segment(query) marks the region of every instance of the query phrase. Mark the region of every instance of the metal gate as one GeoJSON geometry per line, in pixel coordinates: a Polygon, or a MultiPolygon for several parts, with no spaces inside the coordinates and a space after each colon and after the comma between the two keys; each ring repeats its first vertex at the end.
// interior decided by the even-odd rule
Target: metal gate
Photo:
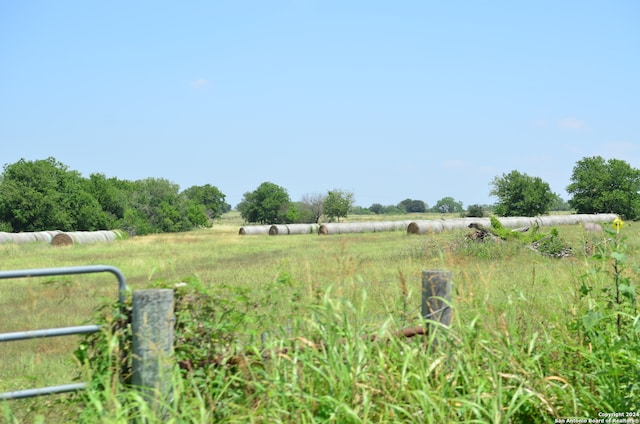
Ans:
{"type": "MultiPolygon", "coordinates": [[[[115,275],[118,281],[119,291],[119,304],[124,304],[126,292],[126,283],[123,275],[116,267],[102,265],[51,268],[5,271],[0,271],[0,279],[53,276],[108,272],[115,275]]],[[[54,328],[6,333],[0,333],[0,342],[4,342],[40,338],[94,333],[100,331],[100,325],[84,325],[80,326],[54,328]]],[[[86,382],[15,391],[0,393],[0,400],[24,398],[82,390],[87,386],[86,382]]]]}

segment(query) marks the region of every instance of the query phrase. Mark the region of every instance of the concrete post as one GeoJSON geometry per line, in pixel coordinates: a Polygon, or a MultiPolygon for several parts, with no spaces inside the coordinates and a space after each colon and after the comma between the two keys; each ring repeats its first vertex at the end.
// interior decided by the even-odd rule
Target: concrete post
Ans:
{"type": "Polygon", "coordinates": [[[170,289],[133,290],[132,327],[132,349],[133,353],[132,370],[132,384],[139,389],[155,411],[160,414],[172,396],[173,346],[174,337],[173,333],[174,321],[174,292],[170,289]]]}

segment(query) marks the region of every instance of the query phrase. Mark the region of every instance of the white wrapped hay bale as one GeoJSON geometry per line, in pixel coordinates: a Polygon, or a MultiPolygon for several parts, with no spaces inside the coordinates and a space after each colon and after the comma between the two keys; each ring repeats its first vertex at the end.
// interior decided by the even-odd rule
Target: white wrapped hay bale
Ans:
{"type": "Polygon", "coordinates": [[[373,222],[374,231],[376,232],[397,231],[401,230],[402,231],[406,231],[407,227],[413,221],[407,220],[402,220],[398,221],[387,221],[373,222]]]}
{"type": "Polygon", "coordinates": [[[52,239],[59,231],[43,231],[39,232],[28,232],[14,233],[0,232],[0,243],[24,243],[41,242],[50,243],[52,239]]]}
{"type": "Polygon", "coordinates": [[[51,246],[67,246],[77,244],[87,244],[105,242],[110,242],[122,238],[122,235],[116,230],[101,230],[97,231],[62,232],[55,235],[51,240],[51,246]]]}
{"type": "Polygon", "coordinates": [[[272,225],[269,230],[269,235],[282,235],[305,234],[315,234],[318,230],[320,225],[313,223],[300,223],[298,224],[288,224],[272,225]]]}
{"type": "Polygon", "coordinates": [[[318,233],[322,235],[341,234],[350,233],[354,233],[375,232],[375,226],[373,222],[351,222],[349,223],[327,223],[320,225],[318,233]]]}
{"type": "Polygon", "coordinates": [[[271,227],[270,225],[250,225],[248,226],[244,226],[239,229],[239,235],[258,235],[269,234],[269,231],[271,227]]]}

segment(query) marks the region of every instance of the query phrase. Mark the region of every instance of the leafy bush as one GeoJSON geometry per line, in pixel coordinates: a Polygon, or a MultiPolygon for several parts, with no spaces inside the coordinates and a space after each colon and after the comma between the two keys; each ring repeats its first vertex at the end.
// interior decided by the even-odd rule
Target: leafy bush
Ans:
{"type": "Polygon", "coordinates": [[[483,207],[477,204],[475,204],[473,205],[468,206],[466,213],[466,217],[482,217],[484,216],[484,212],[483,207]]]}

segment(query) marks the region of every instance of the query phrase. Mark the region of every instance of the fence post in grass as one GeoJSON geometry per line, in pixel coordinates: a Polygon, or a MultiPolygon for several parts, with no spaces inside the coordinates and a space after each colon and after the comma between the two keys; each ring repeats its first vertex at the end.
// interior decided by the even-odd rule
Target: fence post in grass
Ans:
{"type": "Polygon", "coordinates": [[[452,316],[452,310],[450,306],[452,293],[452,285],[451,272],[438,270],[423,270],[422,275],[422,315],[425,320],[434,321],[446,326],[450,324],[452,316]]]}
{"type": "Polygon", "coordinates": [[[133,354],[132,367],[132,384],[138,388],[155,412],[161,414],[166,404],[171,400],[172,394],[171,384],[173,365],[173,348],[174,300],[174,292],[170,289],[133,290],[132,319],[132,350],[133,354]]]}

